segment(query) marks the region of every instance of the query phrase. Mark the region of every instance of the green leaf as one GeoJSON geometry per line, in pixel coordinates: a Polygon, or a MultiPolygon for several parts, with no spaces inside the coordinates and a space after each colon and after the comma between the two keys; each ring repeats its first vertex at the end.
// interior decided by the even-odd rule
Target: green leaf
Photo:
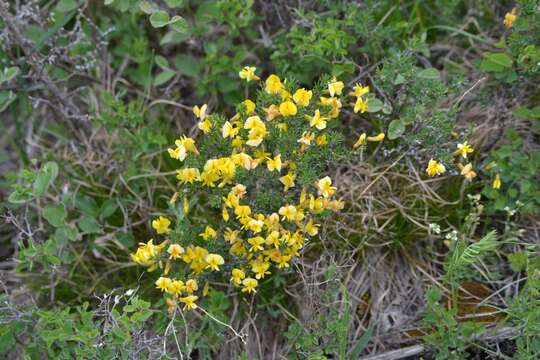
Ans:
{"type": "Polygon", "coordinates": [[[367,112],[371,113],[375,113],[379,111],[383,108],[383,104],[384,105],[382,101],[378,99],[373,97],[374,98],[369,98],[367,112]]]}
{"type": "Polygon", "coordinates": [[[46,206],[43,210],[43,216],[52,226],[56,227],[60,227],[64,225],[64,221],[67,215],[65,208],[63,204],[60,204],[55,206],[51,205],[46,206]]]}
{"type": "Polygon", "coordinates": [[[161,46],[162,45],[169,44],[178,44],[183,42],[189,39],[189,33],[181,33],[174,31],[170,31],[165,34],[160,41],[161,46]]]}
{"type": "Polygon", "coordinates": [[[11,91],[1,91],[0,94],[0,113],[6,110],[9,105],[16,99],[16,95],[11,91]]]}
{"type": "Polygon", "coordinates": [[[96,218],[99,214],[99,207],[95,199],[91,197],[84,195],[79,195],[75,200],[75,207],[84,215],[85,215],[96,218]]]}
{"type": "Polygon", "coordinates": [[[154,78],[153,85],[155,86],[159,86],[167,82],[173,77],[174,77],[176,73],[173,71],[164,71],[160,73],[154,78]]]}
{"type": "Polygon", "coordinates": [[[175,61],[175,65],[178,71],[183,74],[189,76],[195,77],[199,74],[200,68],[199,63],[195,57],[188,55],[184,55],[176,58],[175,61]]]}
{"type": "Polygon", "coordinates": [[[178,7],[182,7],[184,4],[184,0],[165,0],[165,1],[167,5],[168,6],[172,8],[178,7]]]}
{"type": "Polygon", "coordinates": [[[17,67],[9,67],[4,69],[2,78],[0,79],[0,83],[3,82],[7,82],[11,80],[16,77],[19,73],[19,68],[17,67]]]}
{"type": "Polygon", "coordinates": [[[54,162],[48,162],[42,166],[37,175],[33,185],[33,189],[34,195],[38,196],[42,196],[46,191],[50,185],[56,178],[58,174],[58,165],[54,162]]]}
{"type": "Polygon", "coordinates": [[[150,22],[152,26],[156,28],[160,28],[165,26],[169,24],[170,19],[168,13],[164,11],[160,10],[155,12],[150,16],[150,22]]]}
{"type": "Polygon", "coordinates": [[[395,119],[390,122],[388,130],[388,137],[391,141],[392,140],[396,139],[402,136],[405,131],[405,126],[404,122],[398,119],[395,119]]]}
{"type": "Polygon", "coordinates": [[[68,12],[74,10],[79,7],[78,1],[76,0],[60,0],[56,6],[56,10],[60,12],[68,12]]]}
{"type": "Polygon", "coordinates": [[[169,23],[170,27],[175,31],[182,34],[187,34],[188,32],[188,25],[185,19],[179,16],[174,16],[169,23]]]}
{"type": "Polygon", "coordinates": [[[433,68],[428,68],[419,72],[417,75],[419,78],[431,80],[440,80],[440,73],[437,69],[433,68]]]}
{"type": "Polygon", "coordinates": [[[102,231],[101,227],[95,218],[87,216],[85,216],[80,219],[78,224],[80,228],[84,233],[89,234],[95,234],[102,233],[102,231]]]}
{"type": "Polygon", "coordinates": [[[160,55],[158,55],[155,57],[155,61],[158,66],[162,69],[165,70],[171,70],[170,66],[167,59],[164,57],[160,55]]]}
{"type": "Polygon", "coordinates": [[[404,76],[400,74],[398,74],[395,79],[394,81],[394,85],[400,85],[404,83],[405,83],[406,80],[404,76]]]}
{"type": "Polygon", "coordinates": [[[366,347],[372,337],[373,333],[373,327],[370,325],[366,330],[365,332],[353,348],[349,357],[349,359],[353,360],[354,359],[359,359],[361,353],[366,347]]]}
{"type": "Polygon", "coordinates": [[[515,272],[519,272],[525,270],[526,268],[528,256],[529,255],[525,252],[516,252],[518,253],[513,253],[508,255],[508,260],[510,264],[511,269],[515,272]]]}
{"type": "Polygon", "coordinates": [[[483,54],[489,61],[500,66],[504,68],[511,68],[513,62],[509,55],[505,53],[493,53],[487,52],[483,54]]]}
{"type": "Polygon", "coordinates": [[[100,210],[100,216],[105,219],[109,217],[114,214],[114,213],[118,207],[117,202],[113,199],[109,199],[103,203],[100,210]]]}
{"type": "Polygon", "coordinates": [[[139,7],[145,14],[149,15],[157,11],[157,9],[154,4],[150,3],[150,2],[145,0],[140,2],[139,7]]]}

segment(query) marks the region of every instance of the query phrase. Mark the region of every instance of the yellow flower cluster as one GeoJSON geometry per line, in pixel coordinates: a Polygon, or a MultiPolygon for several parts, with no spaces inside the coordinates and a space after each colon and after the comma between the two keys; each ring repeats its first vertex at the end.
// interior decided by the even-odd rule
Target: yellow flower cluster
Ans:
{"type": "MultiPolygon", "coordinates": [[[[141,244],[131,259],[149,270],[162,269],[162,273],[155,283],[157,288],[166,294],[169,310],[175,310],[180,302],[185,310],[196,309],[199,296],[204,296],[208,289],[207,284],[198,292],[200,282],[208,282],[210,274],[224,272],[232,285],[244,293],[256,293],[260,281],[279,269],[287,268],[300,253],[307,241],[318,234],[320,225],[317,221],[319,215],[326,211],[340,211],[345,204],[334,197],[337,190],[329,176],[322,176],[310,186],[299,188],[296,182],[298,174],[297,162],[311,146],[325,146],[330,142],[326,132],[331,121],[339,116],[342,108],[342,96],[345,84],[335,78],[330,79],[324,89],[314,90],[300,88],[292,90],[287,80],[282,81],[277,75],[271,75],[261,84],[269,99],[260,109],[250,98],[242,102],[239,113],[228,119],[209,114],[207,104],[193,107],[202,135],[229,144],[228,150],[208,159],[198,148],[206,148],[193,138],[184,136],[175,141],[175,146],[168,149],[169,156],[183,164],[176,170],[176,177],[185,191],[177,191],[171,200],[172,204],[181,193],[218,191],[223,194],[220,220],[210,217],[213,225],[208,225],[193,239],[175,239],[178,231],[168,218],[160,216],[151,223],[158,235],[168,237],[159,245],[154,245],[153,240],[141,244]],[[262,211],[253,205],[259,189],[249,188],[238,180],[238,174],[260,173],[261,169],[265,172],[264,178],[281,186],[287,200],[276,199],[274,210],[262,211]],[[273,141],[268,141],[269,136],[290,136],[289,126],[301,126],[300,135],[291,142],[295,148],[284,155],[273,141]],[[227,253],[211,253],[209,249],[228,248],[227,253]]],[[[369,87],[356,84],[349,95],[355,97],[354,113],[367,111],[369,87]]],[[[243,67],[238,76],[248,82],[260,80],[254,67],[243,67]]],[[[362,146],[366,141],[381,142],[385,137],[384,133],[368,137],[364,132],[355,146],[362,146]]],[[[188,218],[190,205],[184,194],[183,215],[188,218]]]]}

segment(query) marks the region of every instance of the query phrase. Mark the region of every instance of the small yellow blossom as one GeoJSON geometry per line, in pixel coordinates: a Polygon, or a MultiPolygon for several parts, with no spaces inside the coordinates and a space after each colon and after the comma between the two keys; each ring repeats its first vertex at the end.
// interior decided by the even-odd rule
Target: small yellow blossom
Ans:
{"type": "Polygon", "coordinates": [[[157,289],[159,289],[163,292],[164,291],[168,291],[171,284],[172,284],[172,280],[170,278],[166,277],[160,277],[155,283],[157,289]]]}
{"type": "Polygon", "coordinates": [[[188,280],[187,280],[184,286],[184,290],[188,293],[191,294],[198,290],[198,285],[195,279],[190,279],[188,280]]]}
{"type": "Polygon", "coordinates": [[[320,195],[321,195],[326,198],[330,197],[331,196],[335,193],[337,189],[336,188],[332,186],[332,181],[330,177],[326,176],[318,181],[317,183],[317,187],[320,195]]]}
{"type": "Polygon", "coordinates": [[[457,156],[461,156],[466,159],[469,153],[472,153],[474,150],[470,144],[466,141],[463,143],[457,144],[457,150],[453,153],[457,156]]]}
{"type": "Polygon", "coordinates": [[[198,128],[206,134],[210,133],[211,130],[213,126],[212,122],[208,119],[210,118],[206,118],[198,123],[198,128]]]}
{"type": "Polygon", "coordinates": [[[361,112],[359,113],[363,113],[367,112],[369,99],[365,99],[365,101],[362,97],[358,97],[355,103],[353,111],[356,113],[361,112]]]}
{"type": "Polygon", "coordinates": [[[315,115],[311,116],[306,115],[306,119],[310,120],[310,125],[311,127],[315,127],[320,130],[322,130],[326,128],[327,124],[327,118],[321,116],[319,109],[316,109],[314,114],[315,115]]]}
{"type": "Polygon", "coordinates": [[[201,121],[205,119],[207,116],[207,104],[205,104],[200,107],[198,106],[194,106],[192,110],[196,117],[200,119],[201,121]]]}
{"type": "Polygon", "coordinates": [[[234,268],[231,273],[231,277],[230,280],[234,285],[239,286],[242,284],[242,280],[245,278],[245,274],[243,270],[235,268],[234,268]]]}
{"type": "Polygon", "coordinates": [[[282,206],[279,210],[279,214],[282,215],[282,216],[284,220],[293,221],[296,219],[297,210],[295,206],[293,205],[290,205],[286,206],[282,206]]]}
{"type": "Polygon", "coordinates": [[[501,174],[497,173],[494,180],[492,185],[493,189],[498,190],[500,189],[501,185],[500,175],[501,174]]]}
{"type": "Polygon", "coordinates": [[[184,169],[180,169],[176,170],[177,174],[176,176],[178,180],[179,180],[183,183],[188,183],[193,184],[193,182],[202,180],[201,179],[200,171],[196,168],[182,168],[184,169]]]}
{"type": "Polygon", "coordinates": [[[259,145],[267,134],[266,126],[262,120],[257,116],[251,116],[245,120],[244,129],[249,129],[247,145],[255,147],[259,145]]]}
{"type": "Polygon", "coordinates": [[[168,291],[170,293],[175,295],[179,295],[184,289],[184,285],[183,281],[177,280],[173,280],[169,286],[168,291]]]}
{"type": "Polygon", "coordinates": [[[460,164],[459,165],[459,166],[461,170],[461,175],[462,175],[467,179],[465,180],[471,181],[477,175],[474,171],[471,163],[468,163],[468,164],[464,166],[460,164]]]}
{"type": "Polygon", "coordinates": [[[280,182],[285,186],[284,191],[285,192],[286,192],[291,188],[295,186],[296,175],[291,173],[288,173],[288,174],[281,177],[280,178],[280,182]]]}
{"type": "Polygon", "coordinates": [[[357,148],[365,144],[366,142],[367,135],[366,133],[362,133],[359,137],[355,144],[354,143],[353,148],[357,148]]]}
{"type": "Polygon", "coordinates": [[[506,27],[507,28],[511,28],[513,25],[518,16],[517,15],[517,9],[515,8],[513,8],[511,12],[505,14],[504,22],[503,22],[506,27]]]}
{"type": "Polygon", "coordinates": [[[379,142],[385,139],[385,134],[383,133],[379,133],[379,134],[373,137],[367,137],[367,141],[375,142],[379,142]]]}
{"type": "Polygon", "coordinates": [[[222,134],[223,138],[229,138],[227,137],[233,138],[238,134],[239,130],[239,128],[234,126],[228,121],[226,121],[223,126],[222,129],[222,134]]]}
{"type": "Polygon", "coordinates": [[[222,256],[218,254],[208,254],[205,259],[206,263],[208,264],[207,267],[214,271],[219,271],[219,266],[220,266],[224,264],[224,260],[222,256]]]}
{"type": "Polygon", "coordinates": [[[152,226],[156,231],[159,234],[166,234],[170,233],[171,229],[169,227],[171,223],[170,220],[163,216],[159,216],[159,218],[152,221],[152,226]]]}
{"type": "Polygon", "coordinates": [[[245,107],[247,115],[253,113],[256,107],[256,104],[252,101],[249,99],[247,99],[242,103],[245,107]]]}
{"type": "Polygon", "coordinates": [[[444,165],[440,163],[433,159],[430,159],[430,160],[426,169],[428,176],[433,177],[445,173],[446,169],[444,165]]]}
{"type": "Polygon", "coordinates": [[[269,108],[264,108],[264,110],[266,113],[266,119],[267,121],[271,121],[280,116],[279,108],[277,105],[273,104],[268,107],[269,108]]]}
{"type": "Polygon", "coordinates": [[[239,76],[241,79],[245,79],[248,82],[253,80],[257,80],[261,79],[259,77],[255,75],[256,67],[252,67],[246,66],[239,72],[239,76]]]}
{"type": "Polygon", "coordinates": [[[270,266],[270,263],[266,261],[262,261],[260,259],[253,261],[251,264],[252,271],[256,274],[255,278],[258,279],[264,278],[266,274],[267,275],[271,273],[268,270],[270,266]]]}
{"type": "Polygon", "coordinates": [[[296,104],[303,107],[308,106],[310,101],[312,97],[312,92],[310,89],[309,91],[303,88],[301,88],[296,91],[293,96],[293,99],[296,104]]]}
{"type": "Polygon", "coordinates": [[[243,287],[242,292],[247,292],[249,293],[256,292],[255,288],[257,287],[258,283],[259,282],[255,279],[251,278],[246,278],[242,281],[243,287]]]}
{"type": "Polygon", "coordinates": [[[269,158],[267,158],[267,167],[270,172],[277,170],[276,171],[280,172],[282,167],[281,154],[277,154],[273,159],[269,158]]]}
{"type": "Polygon", "coordinates": [[[314,236],[318,234],[318,228],[321,226],[318,224],[313,223],[312,219],[310,219],[306,225],[305,228],[306,233],[311,236],[314,236]]]}
{"type": "Polygon", "coordinates": [[[204,232],[198,235],[200,236],[205,240],[209,240],[210,238],[214,238],[217,236],[217,232],[211,227],[207,225],[205,228],[204,232]]]}
{"type": "Polygon", "coordinates": [[[280,79],[277,75],[272,74],[266,79],[265,84],[265,89],[267,93],[272,94],[277,94],[281,92],[283,86],[280,79]]]}
{"type": "Polygon", "coordinates": [[[336,81],[338,80],[334,77],[328,84],[328,90],[330,94],[331,97],[334,97],[334,95],[339,95],[341,94],[344,87],[344,83],[340,81],[336,81]]]}
{"type": "Polygon", "coordinates": [[[169,258],[175,260],[180,258],[181,256],[185,251],[183,247],[178,244],[171,244],[168,248],[167,252],[168,252],[170,256],[169,258]]]}
{"type": "Polygon", "coordinates": [[[251,252],[261,251],[264,250],[263,246],[265,242],[265,240],[264,238],[260,236],[258,236],[249,238],[248,239],[247,241],[251,246],[249,250],[251,252]]]}
{"type": "Polygon", "coordinates": [[[195,302],[198,298],[199,297],[194,295],[191,295],[184,297],[178,299],[184,304],[183,310],[190,310],[195,309],[197,308],[197,304],[195,302]]]}
{"type": "Polygon", "coordinates": [[[369,93],[370,89],[370,87],[368,86],[364,86],[358,83],[356,83],[352,92],[349,93],[350,96],[361,97],[366,94],[369,93]]]}
{"type": "Polygon", "coordinates": [[[314,140],[315,136],[313,133],[309,132],[304,132],[301,138],[297,140],[297,142],[305,146],[310,146],[312,141],[314,140]]]}
{"type": "Polygon", "coordinates": [[[279,105],[279,111],[282,116],[293,116],[297,114],[297,108],[294,102],[289,101],[285,101],[279,105]]]}
{"type": "Polygon", "coordinates": [[[326,134],[323,134],[316,137],[315,141],[318,146],[323,146],[328,144],[328,142],[326,134]]]}

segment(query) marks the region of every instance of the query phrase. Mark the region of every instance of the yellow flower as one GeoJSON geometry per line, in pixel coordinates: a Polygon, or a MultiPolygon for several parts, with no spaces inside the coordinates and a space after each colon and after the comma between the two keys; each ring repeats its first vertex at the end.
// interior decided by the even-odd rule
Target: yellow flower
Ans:
{"type": "Polygon", "coordinates": [[[369,99],[363,100],[363,98],[362,97],[358,97],[355,103],[353,111],[356,113],[361,112],[359,113],[363,113],[367,112],[369,99]]]}
{"type": "Polygon", "coordinates": [[[357,97],[357,98],[369,93],[370,89],[369,86],[362,86],[361,84],[357,83],[356,83],[353,90],[355,91],[349,93],[349,95],[357,97]]]}
{"type": "MultiPolygon", "coordinates": [[[[195,140],[189,137],[183,136],[179,139],[175,140],[175,145],[182,150],[180,151],[183,152],[190,152],[195,154],[199,154],[199,153],[195,145],[195,140]]],[[[183,161],[183,158],[179,159],[183,161]]],[[[184,157],[185,159],[185,154],[184,157]]]]}
{"type": "Polygon", "coordinates": [[[328,120],[327,118],[323,117],[321,117],[319,109],[318,108],[315,112],[314,116],[310,116],[306,115],[306,119],[310,120],[310,126],[312,127],[316,127],[317,129],[322,130],[326,128],[327,124],[326,120],[328,120]]]}
{"type": "Polygon", "coordinates": [[[280,178],[280,182],[285,186],[284,191],[285,193],[289,189],[295,186],[295,183],[296,175],[292,174],[293,173],[288,173],[288,174],[281,177],[280,178]]]}
{"type": "Polygon", "coordinates": [[[260,251],[264,250],[263,246],[261,246],[265,243],[265,239],[264,238],[260,236],[258,236],[249,238],[248,239],[247,241],[251,246],[249,250],[251,252],[260,251]]]}
{"type": "Polygon", "coordinates": [[[300,106],[308,106],[310,101],[312,97],[312,92],[310,89],[309,91],[303,88],[301,88],[296,91],[293,96],[293,99],[296,104],[300,106]]]}
{"type": "Polygon", "coordinates": [[[203,237],[204,240],[207,240],[211,238],[215,238],[217,236],[217,232],[211,227],[207,225],[203,233],[199,234],[199,236],[203,237]]]}
{"type": "Polygon", "coordinates": [[[246,66],[239,72],[239,76],[241,79],[245,79],[248,82],[253,80],[257,80],[261,79],[259,77],[255,75],[256,67],[252,67],[246,66]]]}
{"type": "Polygon", "coordinates": [[[208,119],[210,118],[206,118],[198,123],[198,128],[206,134],[208,134],[211,130],[213,126],[212,122],[208,119]]]}
{"type": "Polygon", "coordinates": [[[270,266],[270,263],[266,261],[256,260],[251,263],[252,271],[256,274],[255,278],[258,279],[264,278],[265,276],[271,273],[268,270],[270,266]]]}
{"type": "Polygon", "coordinates": [[[385,139],[385,134],[383,133],[379,133],[379,134],[373,137],[367,137],[367,140],[373,142],[379,142],[385,139]]]}
{"type": "Polygon", "coordinates": [[[327,145],[328,143],[327,137],[326,134],[322,134],[322,135],[317,136],[315,140],[317,145],[322,146],[327,145]]]}
{"type": "Polygon", "coordinates": [[[163,248],[167,243],[166,241],[159,245],[154,245],[152,239],[145,243],[139,243],[139,246],[135,254],[130,254],[133,261],[143,266],[149,267],[148,271],[152,271],[157,266],[155,257],[161,252],[163,248]]]}
{"type": "Polygon", "coordinates": [[[293,116],[297,114],[297,108],[295,104],[293,102],[289,101],[284,101],[286,102],[281,103],[279,107],[279,111],[281,115],[286,116],[293,116]]]}
{"type": "Polygon", "coordinates": [[[296,219],[297,211],[296,207],[292,205],[287,205],[289,206],[282,206],[279,210],[279,214],[282,215],[283,219],[285,219],[289,221],[293,221],[296,219]]]}
{"type": "Polygon", "coordinates": [[[164,291],[168,291],[169,288],[172,283],[172,281],[170,278],[166,277],[160,277],[155,283],[157,289],[159,289],[163,292],[164,291]]]}
{"type": "Polygon", "coordinates": [[[476,178],[476,174],[473,170],[472,164],[470,163],[468,163],[468,164],[464,166],[460,164],[459,165],[459,166],[461,170],[461,175],[463,175],[466,179],[467,180],[471,181],[475,176],[476,178]]]}
{"type": "Polygon", "coordinates": [[[168,151],[170,157],[174,159],[176,159],[182,161],[184,160],[187,154],[186,150],[184,146],[180,146],[182,147],[176,147],[175,149],[169,148],[168,151]]]}
{"type": "Polygon", "coordinates": [[[426,169],[428,176],[433,177],[445,173],[446,169],[444,165],[440,163],[433,159],[430,159],[430,160],[426,169]]]}
{"type": "Polygon", "coordinates": [[[511,28],[517,18],[517,9],[515,8],[513,8],[511,12],[505,14],[504,22],[503,22],[506,27],[507,28],[511,28]]]}
{"type": "Polygon", "coordinates": [[[272,171],[276,170],[279,172],[280,172],[282,167],[281,154],[279,154],[275,156],[274,159],[268,158],[267,159],[267,166],[268,170],[272,172],[272,171]]]}
{"type": "Polygon", "coordinates": [[[246,186],[245,186],[242,184],[237,184],[232,188],[231,189],[231,193],[238,197],[238,198],[242,198],[247,192],[246,186]]]}
{"type": "Polygon", "coordinates": [[[266,127],[263,121],[257,116],[251,116],[246,119],[246,121],[244,125],[244,129],[249,129],[247,145],[257,147],[262,141],[267,133],[266,127]]]}
{"type": "Polygon", "coordinates": [[[336,118],[339,114],[342,106],[341,102],[338,98],[334,97],[327,98],[325,97],[320,97],[320,101],[321,105],[329,106],[333,107],[332,108],[331,112],[327,115],[331,118],[336,118]]]}
{"type": "Polygon", "coordinates": [[[227,138],[228,137],[233,138],[238,134],[239,130],[239,128],[235,127],[228,121],[226,121],[223,126],[222,129],[222,134],[223,138],[227,138]]]}
{"type": "Polygon", "coordinates": [[[461,156],[466,159],[469,153],[472,153],[474,150],[471,145],[470,146],[466,140],[465,142],[461,144],[457,144],[457,149],[454,153],[455,155],[460,156],[461,156]]]}
{"type": "Polygon", "coordinates": [[[176,170],[177,174],[176,176],[178,180],[179,180],[184,183],[188,183],[192,184],[195,181],[199,181],[201,180],[201,176],[199,170],[196,168],[182,168],[184,169],[180,169],[176,170]]]}
{"type": "Polygon", "coordinates": [[[314,140],[315,136],[313,133],[309,132],[304,132],[301,138],[296,141],[299,143],[300,143],[305,146],[310,146],[312,141],[314,140]]]}
{"type": "Polygon", "coordinates": [[[178,244],[171,244],[168,248],[167,252],[168,252],[170,256],[169,258],[175,260],[180,258],[181,256],[185,251],[183,247],[178,244]]]}
{"type": "Polygon", "coordinates": [[[156,231],[159,234],[166,234],[170,233],[171,229],[169,227],[171,223],[170,220],[165,217],[161,216],[159,216],[159,218],[152,221],[152,226],[156,231]]]}
{"type": "Polygon", "coordinates": [[[337,81],[337,80],[334,76],[331,81],[328,84],[328,90],[330,94],[331,98],[332,97],[337,94],[338,95],[340,95],[341,94],[344,87],[344,83],[340,81],[337,81]]]}
{"type": "Polygon", "coordinates": [[[266,113],[266,119],[267,121],[271,121],[280,116],[279,108],[277,105],[273,104],[268,107],[269,108],[264,108],[264,110],[266,113]]]}
{"type": "Polygon", "coordinates": [[[187,293],[191,294],[196,291],[198,290],[198,286],[197,282],[193,279],[189,279],[186,283],[185,282],[184,289],[187,293]]]}
{"type": "Polygon", "coordinates": [[[310,219],[306,225],[305,228],[306,233],[311,236],[314,236],[318,234],[318,228],[321,226],[318,224],[313,223],[312,219],[310,219]]]}
{"type": "Polygon", "coordinates": [[[199,297],[194,295],[191,295],[184,297],[178,299],[184,304],[183,310],[190,310],[195,309],[197,308],[197,304],[195,302],[198,298],[199,297]]]}
{"type": "Polygon", "coordinates": [[[265,89],[268,94],[276,94],[280,93],[283,86],[279,77],[273,74],[266,79],[265,84],[265,89]]]}
{"type": "Polygon", "coordinates": [[[501,185],[500,175],[501,174],[497,173],[494,180],[492,185],[493,189],[497,190],[500,189],[501,185]]]}
{"type": "Polygon", "coordinates": [[[224,260],[222,256],[218,254],[208,254],[205,259],[206,263],[208,264],[207,267],[214,271],[219,271],[219,266],[224,264],[224,260]]]}
{"type": "Polygon", "coordinates": [[[240,269],[234,268],[231,273],[231,277],[230,280],[234,285],[239,286],[241,285],[242,281],[245,277],[245,275],[244,271],[240,269]]]}
{"type": "Polygon", "coordinates": [[[242,292],[247,292],[249,293],[256,292],[255,288],[257,287],[258,283],[259,282],[255,279],[251,278],[245,278],[242,282],[242,283],[244,287],[242,290],[242,292]]]}
{"type": "Polygon", "coordinates": [[[237,219],[239,219],[247,217],[251,214],[251,209],[249,206],[245,205],[240,205],[235,207],[235,215],[237,215],[237,219]]]}
{"type": "Polygon", "coordinates": [[[366,139],[367,137],[366,133],[362,133],[359,137],[355,144],[354,143],[353,148],[357,148],[365,144],[366,143],[366,139]]]}
{"type": "Polygon", "coordinates": [[[330,197],[331,196],[335,193],[337,189],[336,188],[332,186],[332,182],[331,177],[327,176],[317,181],[317,186],[319,194],[326,198],[330,197]]]}
{"type": "Polygon", "coordinates": [[[200,107],[198,106],[194,106],[192,110],[196,117],[200,119],[201,121],[205,119],[207,116],[207,104],[205,104],[200,107]]]}
{"type": "Polygon", "coordinates": [[[278,130],[279,128],[280,133],[286,133],[288,130],[288,124],[286,123],[278,123],[277,126],[278,130]]]}
{"type": "Polygon", "coordinates": [[[168,291],[170,293],[175,295],[179,295],[184,289],[184,285],[183,281],[177,280],[173,280],[169,286],[168,291]]]}
{"type": "Polygon", "coordinates": [[[262,230],[264,223],[262,220],[252,219],[247,223],[246,227],[254,233],[260,233],[262,230]]]}
{"type": "Polygon", "coordinates": [[[256,104],[252,101],[250,99],[246,99],[242,104],[245,106],[246,112],[247,114],[251,114],[255,110],[256,106],[256,104]]]}

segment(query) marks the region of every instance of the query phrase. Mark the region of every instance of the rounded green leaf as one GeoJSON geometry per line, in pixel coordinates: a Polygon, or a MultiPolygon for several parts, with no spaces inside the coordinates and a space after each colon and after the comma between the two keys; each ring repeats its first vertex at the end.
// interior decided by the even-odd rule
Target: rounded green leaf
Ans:
{"type": "Polygon", "coordinates": [[[169,24],[170,19],[168,13],[160,10],[153,13],[150,17],[150,22],[152,26],[156,28],[160,28],[165,26],[169,24]]]}
{"type": "Polygon", "coordinates": [[[388,137],[391,141],[392,140],[396,139],[402,136],[405,130],[405,125],[402,120],[396,119],[390,122],[388,130],[388,137]]]}

